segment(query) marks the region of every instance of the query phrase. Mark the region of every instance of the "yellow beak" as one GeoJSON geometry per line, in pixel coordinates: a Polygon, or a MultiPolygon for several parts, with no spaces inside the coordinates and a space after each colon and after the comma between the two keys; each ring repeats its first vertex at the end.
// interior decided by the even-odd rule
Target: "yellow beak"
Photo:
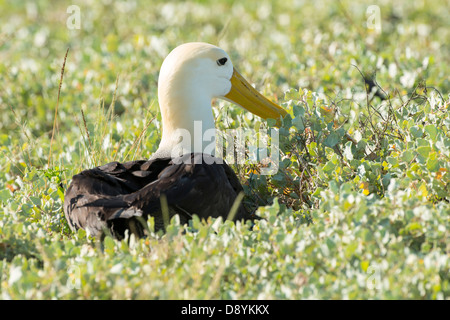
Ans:
{"type": "Polygon", "coordinates": [[[230,92],[224,98],[265,119],[271,118],[277,120],[277,125],[280,125],[280,117],[284,117],[287,113],[284,109],[267,99],[253,88],[243,77],[235,68],[231,80],[232,86],[230,92]]]}

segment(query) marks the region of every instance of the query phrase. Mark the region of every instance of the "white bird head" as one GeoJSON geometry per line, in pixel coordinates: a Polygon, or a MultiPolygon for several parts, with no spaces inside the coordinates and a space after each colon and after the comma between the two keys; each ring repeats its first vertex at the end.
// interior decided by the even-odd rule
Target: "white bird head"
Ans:
{"type": "Polygon", "coordinates": [[[203,152],[206,143],[211,143],[211,141],[204,141],[204,133],[208,130],[215,130],[215,124],[210,102],[214,98],[221,98],[232,102],[255,114],[264,118],[272,118],[277,120],[287,114],[285,110],[267,99],[255,90],[234,68],[230,58],[226,52],[220,48],[210,44],[198,42],[184,44],[177,47],[167,56],[162,65],[158,81],[158,96],[162,117],[163,133],[161,142],[158,150],[152,157],[169,156],[173,149],[181,143],[186,152],[203,152]],[[188,142],[185,136],[180,139],[180,132],[188,133],[190,138],[188,142]],[[196,129],[198,125],[202,126],[200,130],[196,129]]]}

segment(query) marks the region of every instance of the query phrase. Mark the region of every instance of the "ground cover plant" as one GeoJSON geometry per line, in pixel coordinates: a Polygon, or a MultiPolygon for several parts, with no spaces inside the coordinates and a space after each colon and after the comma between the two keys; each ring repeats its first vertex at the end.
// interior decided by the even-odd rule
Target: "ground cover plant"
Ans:
{"type": "MultiPolygon", "coordinates": [[[[4,299],[411,299],[449,299],[449,275],[450,87],[449,8],[439,1],[376,3],[368,1],[324,1],[240,2],[228,1],[148,2],[78,1],[71,3],[41,0],[33,2],[1,2],[0,21],[0,297],[4,299]],[[158,146],[161,126],[157,98],[157,76],[164,57],[178,44],[191,41],[202,41],[219,45],[229,53],[235,66],[261,92],[283,106],[289,113],[279,131],[279,171],[272,176],[259,175],[265,163],[233,166],[245,188],[244,204],[264,218],[252,226],[218,220],[200,221],[196,218],[186,227],[173,218],[165,234],[155,233],[144,239],[129,238],[120,242],[107,236],[102,244],[83,232],[71,233],[61,210],[65,191],[73,175],[84,169],[109,162],[147,158],[158,146]]],[[[244,127],[262,130],[273,125],[221,100],[212,102],[219,129],[244,127]]]]}

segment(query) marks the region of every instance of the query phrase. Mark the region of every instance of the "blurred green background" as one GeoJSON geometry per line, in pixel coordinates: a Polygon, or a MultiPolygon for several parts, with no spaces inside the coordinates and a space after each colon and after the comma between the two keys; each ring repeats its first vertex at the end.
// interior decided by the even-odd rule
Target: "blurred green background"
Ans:
{"type": "Polygon", "coordinates": [[[77,131],[72,122],[83,106],[89,109],[98,105],[100,99],[104,99],[108,107],[112,99],[116,78],[119,77],[116,111],[140,119],[151,105],[153,114],[157,112],[156,95],[157,76],[163,59],[171,49],[184,42],[203,41],[218,45],[230,53],[236,67],[260,89],[281,99],[287,89],[301,87],[335,96],[348,97],[352,92],[363,91],[363,82],[353,63],[365,72],[372,73],[376,71],[378,83],[387,90],[397,89],[405,94],[422,78],[445,94],[449,92],[450,29],[448,19],[450,5],[444,1],[294,1],[273,2],[207,1],[168,2],[163,1],[2,1],[0,13],[0,133],[17,133],[17,121],[27,123],[27,129],[36,138],[52,130],[61,67],[66,50],[70,47],[61,94],[59,121],[60,129],[77,131]],[[367,26],[373,19],[367,9],[372,5],[379,6],[381,33],[367,26]],[[74,4],[80,8],[80,29],[69,29],[66,24],[74,21],[67,9],[74,4]]]}
{"type": "MultiPolygon", "coordinates": [[[[198,299],[299,299],[303,298],[348,299],[448,299],[449,205],[449,177],[450,9],[449,1],[216,1],[0,1],[0,297],[4,299],[57,298],[76,299],[147,298],[198,299]],[[165,56],[180,43],[202,41],[220,46],[229,53],[236,68],[266,96],[286,107],[291,115],[279,132],[283,156],[277,176],[259,177],[254,166],[234,166],[249,198],[258,205],[270,204],[257,212],[265,218],[250,231],[248,226],[195,221],[187,228],[173,222],[166,235],[155,235],[139,241],[119,242],[107,237],[102,245],[80,232],[74,234],[68,229],[62,210],[64,190],[78,171],[113,160],[122,161],[148,157],[158,146],[161,128],[157,97],[158,71],[165,56]],[[375,97],[366,108],[366,90],[363,76],[375,80],[392,99],[392,105],[375,97]],[[68,27],[77,22],[73,5],[80,9],[79,29],[68,27]],[[58,102],[61,71],[67,49],[68,53],[58,102]],[[346,141],[346,131],[357,141],[346,141]]],[[[262,121],[227,102],[212,101],[218,128],[257,127],[262,121]]]]}

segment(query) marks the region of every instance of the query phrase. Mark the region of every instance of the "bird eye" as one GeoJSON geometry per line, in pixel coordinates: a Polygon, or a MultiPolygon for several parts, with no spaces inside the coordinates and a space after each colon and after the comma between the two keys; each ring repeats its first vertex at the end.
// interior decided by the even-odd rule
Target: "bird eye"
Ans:
{"type": "Polygon", "coordinates": [[[227,58],[225,57],[220,59],[219,59],[216,61],[219,66],[223,66],[227,61],[227,58]]]}

